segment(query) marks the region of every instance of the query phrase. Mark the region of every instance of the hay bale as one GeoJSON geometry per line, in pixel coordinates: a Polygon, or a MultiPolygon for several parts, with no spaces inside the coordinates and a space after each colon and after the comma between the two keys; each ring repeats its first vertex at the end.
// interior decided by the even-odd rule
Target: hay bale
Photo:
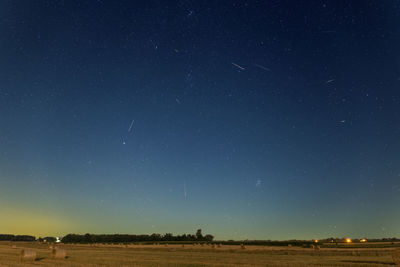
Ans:
{"type": "Polygon", "coordinates": [[[18,247],[16,245],[12,245],[13,250],[14,249],[18,247]]]}
{"type": "Polygon", "coordinates": [[[292,247],[292,245],[290,244],[288,244],[288,247],[292,247]]]}
{"type": "Polygon", "coordinates": [[[37,257],[36,251],[32,249],[22,249],[20,255],[21,262],[22,261],[35,261],[37,257]]]}
{"type": "Polygon", "coordinates": [[[185,246],[183,243],[182,245],[183,249],[185,246]]]}
{"type": "Polygon", "coordinates": [[[394,263],[396,266],[400,266],[400,249],[396,249],[392,254],[392,259],[394,263]]]}
{"type": "Polygon", "coordinates": [[[244,244],[239,245],[241,246],[241,249],[245,249],[245,248],[244,244]]]}
{"type": "Polygon", "coordinates": [[[320,250],[320,246],[316,245],[315,247],[314,245],[314,250],[320,250]]]}
{"type": "Polygon", "coordinates": [[[54,259],[65,259],[67,256],[66,250],[64,249],[59,248],[55,247],[54,249],[53,247],[52,254],[54,259]]]}

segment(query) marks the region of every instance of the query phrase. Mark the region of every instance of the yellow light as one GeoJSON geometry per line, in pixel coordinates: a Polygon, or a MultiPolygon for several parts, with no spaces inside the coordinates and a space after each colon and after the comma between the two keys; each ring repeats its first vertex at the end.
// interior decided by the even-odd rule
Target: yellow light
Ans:
{"type": "Polygon", "coordinates": [[[368,241],[364,238],[359,241],[361,242],[366,242],[368,241]]]}
{"type": "Polygon", "coordinates": [[[346,241],[346,243],[351,243],[353,241],[349,238],[347,238],[346,241]]]}
{"type": "Polygon", "coordinates": [[[316,239],[316,240],[313,241],[316,243],[318,243],[320,241],[316,239]]]}

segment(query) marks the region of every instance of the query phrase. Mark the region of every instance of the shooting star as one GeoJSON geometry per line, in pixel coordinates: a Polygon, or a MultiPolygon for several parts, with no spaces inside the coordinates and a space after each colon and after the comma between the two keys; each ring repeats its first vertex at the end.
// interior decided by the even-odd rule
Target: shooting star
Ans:
{"type": "Polygon", "coordinates": [[[326,80],[326,84],[330,83],[334,81],[335,81],[335,79],[331,79],[327,81],[326,80]]]}
{"type": "Polygon", "coordinates": [[[128,130],[128,132],[131,132],[134,122],[134,119],[133,119],[128,130]]]}
{"type": "Polygon", "coordinates": [[[236,66],[238,68],[243,71],[245,70],[245,68],[233,62],[232,61],[232,65],[236,66]]]}
{"type": "Polygon", "coordinates": [[[270,69],[264,66],[257,64],[255,64],[253,65],[264,70],[269,71],[270,71],[270,69]]]}
{"type": "Polygon", "coordinates": [[[122,138],[122,144],[125,145],[126,143],[123,137],[122,138]]]}
{"type": "Polygon", "coordinates": [[[186,183],[184,180],[184,186],[183,184],[184,189],[183,187],[184,191],[184,197],[186,201],[187,196],[186,183]]]}

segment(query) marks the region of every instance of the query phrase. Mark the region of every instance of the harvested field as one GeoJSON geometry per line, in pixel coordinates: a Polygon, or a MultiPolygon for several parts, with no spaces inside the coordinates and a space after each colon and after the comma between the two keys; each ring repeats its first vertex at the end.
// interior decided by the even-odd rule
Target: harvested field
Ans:
{"type": "Polygon", "coordinates": [[[249,266],[357,266],[361,267],[384,266],[395,266],[392,256],[395,248],[351,248],[323,248],[316,250],[311,248],[289,247],[247,246],[243,250],[240,245],[224,245],[220,247],[204,246],[183,246],[179,244],[157,245],[137,245],[133,244],[109,245],[98,244],[94,245],[79,245],[61,244],[56,246],[66,251],[68,258],[54,258],[48,244],[17,242],[18,250],[14,247],[16,243],[8,242],[0,242],[0,266],[121,266],[249,266]],[[20,253],[23,248],[34,249],[37,253],[37,261],[29,262],[21,262],[20,253]]]}

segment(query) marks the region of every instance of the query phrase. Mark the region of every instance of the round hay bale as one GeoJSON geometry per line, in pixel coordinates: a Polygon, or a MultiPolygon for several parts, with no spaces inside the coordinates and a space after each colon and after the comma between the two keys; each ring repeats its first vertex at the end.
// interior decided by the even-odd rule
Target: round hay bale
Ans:
{"type": "Polygon", "coordinates": [[[20,255],[21,262],[22,261],[35,261],[37,257],[36,251],[32,249],[22,249],[20,255]]]}
{"type": "Polygon", "coordinates": [[[314,245],[314,250],[320,250],[320,246],[316,245],[315,247],[314,245]]]}
{"type": "Polygon", "coordinates": [[[53,248],[52,253],[54,259],[65,259],[67,256],[66,250],[65,249],[57,248],[53,248]]]}
{"type": "Polygon", "coordinates": [[[396,251],[395,249],[393,253],[392,254],[392,259],[396,266],[400,266],[400,251],[398,248],[396,251]]]}

